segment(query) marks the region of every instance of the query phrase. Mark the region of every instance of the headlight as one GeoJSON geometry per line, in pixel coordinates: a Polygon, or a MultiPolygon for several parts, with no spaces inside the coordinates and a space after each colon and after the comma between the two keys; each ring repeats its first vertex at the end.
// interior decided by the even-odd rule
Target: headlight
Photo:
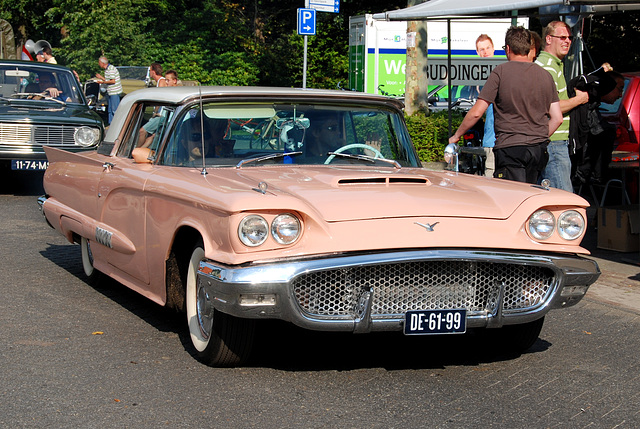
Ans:
{"type": "Polygon", "coordinates": [[[238,229],[238,235],[240,240],[246,245],[252,247],[258,246],[265,242],[268,236],[269,228],[267,221],[263,217],[256,215],[251,215],[244,218],[240,223],[238,229]]]}
{"type": "Polygon", "coordinates": [[[557,229],[560,236],[567,240],[574,240],[581,236],[585,228],[585,221],[582,215],[578,212],[574,210],[570,210],[561,214],[558,219],[557,229]]]}
{"type": "Polygon", "coordinates": [[[100,136],[100,132],[99,129],[84,126],[78,129],[77,129],[74,135],[74,139],[75,143],[79,145],[84,147],[88,147],[97,144],[100,136]]]}
{"type": "Polygon", "coordinates": [[[285,245],[292,244],[299,238],[301,230],[301,224],[297,217],[291,214],[283,214],[276,217],[273,221],[271,227],[271,233],[277,243],[285,245]]]}
{"type": "Polygon", "coordinates": [[[552,213],[547,210],[538,210],[529,218],[528,227],[530,233],[535,239],[543,240],[548,239],[553,234],[555,226],[555,219],[552,213]]]}

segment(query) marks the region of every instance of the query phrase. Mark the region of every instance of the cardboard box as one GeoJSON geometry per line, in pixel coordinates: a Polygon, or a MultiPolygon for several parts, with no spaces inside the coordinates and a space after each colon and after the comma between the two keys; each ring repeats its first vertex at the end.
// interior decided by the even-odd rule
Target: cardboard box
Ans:
{"type": "Polygon", "coordinates": [[[640,213],[638,205],[632,205],[630,206],[622,206],[602,207],[598,208],[598,217],[597,248],[612,250],[622,252],[636,252],[640,250],[640,213]]]}

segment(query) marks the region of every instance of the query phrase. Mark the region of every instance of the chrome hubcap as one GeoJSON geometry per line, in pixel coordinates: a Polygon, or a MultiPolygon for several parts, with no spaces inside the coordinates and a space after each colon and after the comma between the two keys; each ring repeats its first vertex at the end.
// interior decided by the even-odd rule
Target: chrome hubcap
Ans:
{"type": "Polygon", "coordinates": [[[197,296],[197,316],[199,328],[203,339],[207,340],[210,338],[213,322],[213,313],[214,309],[209,295],[203,286],[198,285],[197,296]]]}

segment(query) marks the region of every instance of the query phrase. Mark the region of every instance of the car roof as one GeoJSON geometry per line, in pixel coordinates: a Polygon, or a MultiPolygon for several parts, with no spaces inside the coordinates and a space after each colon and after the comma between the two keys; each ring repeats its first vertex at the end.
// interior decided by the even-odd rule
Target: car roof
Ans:
{"type": "Polygon", "coordinates": [[[183,86],[179,87],[146,88],[134,91],[128,94],[122,99],[106,135],[105,141],[112,142],[116,139],[122,127],[125,123],[128,113],[133,105],[140,102],[150,101],[155,103],[180,105],[194,101],[201,97],[205,101],[219,100],[227,98],[234,101],[241,101],[245,100],[258,101],[262,98],[266,101],[287,100],[298,100],[309,103],[322,102],[349,102],[384,105],[400,110],[404,107],[403,102],[393,98],[353,91],[328,90],[324,89],[265,87],[237,86],[183,86]]]}
{"type": "Polygon", "coordinates": [[[67,72],[72,71],[67,67],[61,65],[42,62],[33,61],[13,60],[0,60],[0,67],[11,66],[22,67],[39,68],[46,69],[49,71],[53,71],[57,70],[67,72]]]}
{"type": "Polygon", "coordinates": [[[328,90],[324,89],[265,87],[239,86],[182,86],[180,87],[146,88],[131,93],[128,97],[131,97],[133,102],[141,100],[150,100],[180,104],[200,95],[204,98],[227,96],[233,97],[237,96],[266,97],[284,98],[289,97],[296,97],[313,98],[314,96],[334,98],[366,99],[372,101],[384,102],[392,99],[387,97],[351,91],[328,90]]]}

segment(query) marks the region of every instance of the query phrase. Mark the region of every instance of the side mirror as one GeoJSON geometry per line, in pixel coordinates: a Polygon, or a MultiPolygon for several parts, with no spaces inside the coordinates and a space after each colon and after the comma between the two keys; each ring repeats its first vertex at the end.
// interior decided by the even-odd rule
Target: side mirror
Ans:
{"type": "Polygon", "coordinates": [[[448,165],[447,169],[453,171],[458,172],[459,168],[458,162],[459,146],[455,143],[449,143],[445,148],[444,153],[444,157],[445,161],[448,165]]]}

